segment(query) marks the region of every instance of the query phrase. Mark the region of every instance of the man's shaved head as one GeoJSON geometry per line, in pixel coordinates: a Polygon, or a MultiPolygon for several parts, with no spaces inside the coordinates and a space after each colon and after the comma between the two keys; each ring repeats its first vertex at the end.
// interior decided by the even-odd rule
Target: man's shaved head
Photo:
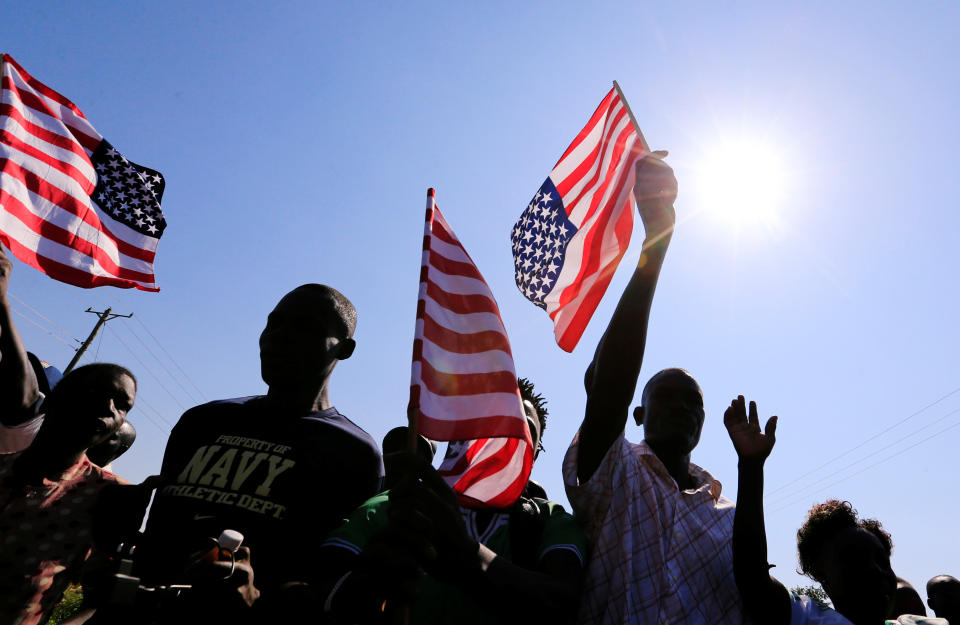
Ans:
{"type": "Polygon", "coordinates": [[[308,283],[295,288],[291,293],[301,291],[313,294],[329,301],[332,315],[343,334],[340,338],[349,338],[353,336],[357,322],[357,313],[353,304],[342,293],[331,287],[322,284],[308,283]]]}
{"type": "Polygon", "coordinates": [[[950,575],[938,575],[929,580],[926,586],[929,607],[933,610],[937,617],[946,619],[951,623],[960,623],[960,580],[950,575]]]}

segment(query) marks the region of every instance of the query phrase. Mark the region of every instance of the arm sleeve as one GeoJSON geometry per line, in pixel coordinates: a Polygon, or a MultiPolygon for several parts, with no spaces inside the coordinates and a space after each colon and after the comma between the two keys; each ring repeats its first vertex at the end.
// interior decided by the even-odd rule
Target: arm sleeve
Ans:
{"type": "Polygon", "coordinates": [[[387,525],[388,519],[389,502],[387,493],[381,493],[368,500],[359,507],[336,529],[331,532],[322,544],[323,547],[340,547],[358,554],[365,548],[371,536],[387,525]]]}
{"type": "Polygon", "coordinates": [[[563,462],[563,473],[565,490],[575,515],[587,526],[589,519],[602,519],[606,514],[612,502],[614,487],[619,488],[625,477],[625,464],[632,461],[629,444],[625,439],[623,433],[611,444],[597,469],[587,482],[579,483],[577,468],[579,445],[579,432],[569,447],[563,462]]]}
{"type": "Polygon", "coordinates": [[[588,553],[587,542],[583,531],[574,517],[563,509],[562,505],[552,502],[547,502],[547,516],[538,552],[538,559],[542,558],[547,553],[554,550],[566,550],[571,552],[579,559],[581,566],[585,566],[588,553]]]}
{"type": "Polygon", "coordinates": [[[0,454],[12,453],[22,451],[29,447],[40,428],[44,419],[43,415],[37,415],[19,424],[10,426],[0,425],[0,454]]]}

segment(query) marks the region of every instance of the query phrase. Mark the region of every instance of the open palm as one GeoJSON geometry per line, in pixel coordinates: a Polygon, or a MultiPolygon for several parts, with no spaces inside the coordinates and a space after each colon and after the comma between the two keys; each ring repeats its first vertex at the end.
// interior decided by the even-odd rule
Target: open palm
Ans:
{"type": "Polygon", "coordinates": [[[748,417],[745,398],[741,395],[734,399],[726,410],[724,416],[724,424],[733,443],[738,455],[741,460],[764,460],[768,457],[774,446],[777,417],[773,415],[767,422],[762,432],[761,430],[756,402],[750,401],[748,417]]]}

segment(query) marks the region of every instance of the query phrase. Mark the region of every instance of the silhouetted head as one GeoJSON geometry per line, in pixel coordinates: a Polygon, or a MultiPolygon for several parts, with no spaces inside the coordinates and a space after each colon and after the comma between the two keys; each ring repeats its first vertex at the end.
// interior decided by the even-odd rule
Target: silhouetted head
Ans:
{"type": "Polygon", "coordinates": [[[542,394],[536,393],[533,383],[525,378],[517,378],[528,426],[530,430],[536,458],[543,447],[541,443],[543,434],[545,430],[548,412],[545,399],[542,394]]]}
{"type": "Polygon", "coordinates": [[[60,440],[78,449],[87,449],[111,437],[123,424],[135,401],[137,386],[136,379],[130,371],[119,365],[108,363],[93,363],[75,369],[63,377],[46,398],[43,405],[45,418],[38,437],[60,440]]]}
{"type": "Polygon", "coordinates": [[[892,542],[890,536],[875,519],[859,519],[850,502],[830,500],[813,507],[796,535],[801,572],[819,582],[831,599],[836,610],[854,623],[880,623],[889,615],[898,582],[890,564],[892,542]]]}
{"type": "Polygon", "coordinates": [[[926,587],[929,607],[933,610],[936,616],[947,619],[950,623],[960,623],[960,580],[950,575],[938,575],[929,580],[926,587]]]}
{"type": "MultiPolygon", "coordinates": [[[[384,455],[390,453],[403,452],[408,450],[408,426],[399,426],[390,430],[383,438],[381,448],[384,455]]],[[[417,454],[424,458],[428,463],[432,463],[436,453],[437,443],[429,439],[418,433],[417,454]]]]}
{"type": "Polygon", "coordinates": [[[643,425],[645,440],[655,452],[679,455],[688,455],[698,444],[705,418],[702,389],[690,373],[680,368],[669,368],[656,373],[647,383],[642,392],[641,405],[635,409],[634,416],[638,425],[643,425]]]}
{"type": "Polygon", "coordinates": [[[287,387],[304,387],[325,384],[337,361],[349,358],[356,346],[352,337],[356,324],[356,310],[347,298],[333,288],[317,284],[304,284],[284,296],[269,315],[259,341],[262,379],[270,386],[287,387]]]}
{"type": "Polygon", "coordinates": [[[915,588],[908,582],[902,578],[897,577],[897,584],[891,609],[887,618],[894,619],[904,614],[926,616],[926,609],[922,600],[915,588]]]}
{"type": "Polygon", "coordinates": [[[95,446],[89,448],[86,453],[87,457],[95,464],[101,467],[105,467],[129,450],[136,438],[137,433],[135,428],[130,421],[125,421],[114,434],[95,446]]]}

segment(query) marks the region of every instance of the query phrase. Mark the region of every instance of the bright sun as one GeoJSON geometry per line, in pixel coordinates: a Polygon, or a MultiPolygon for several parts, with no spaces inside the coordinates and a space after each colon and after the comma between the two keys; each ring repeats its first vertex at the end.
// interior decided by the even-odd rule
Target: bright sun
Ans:
{"type": "Polygon", "coordinates": [[[779,153],[768,144],[762,141],[742,140],[722,143],[705,153],[703,160],[697,166],[698,205],[722,220],[745,226],[750,224],[769,223],[775,220],[778,209],[785,199],[786,177],[779,153]]]}

